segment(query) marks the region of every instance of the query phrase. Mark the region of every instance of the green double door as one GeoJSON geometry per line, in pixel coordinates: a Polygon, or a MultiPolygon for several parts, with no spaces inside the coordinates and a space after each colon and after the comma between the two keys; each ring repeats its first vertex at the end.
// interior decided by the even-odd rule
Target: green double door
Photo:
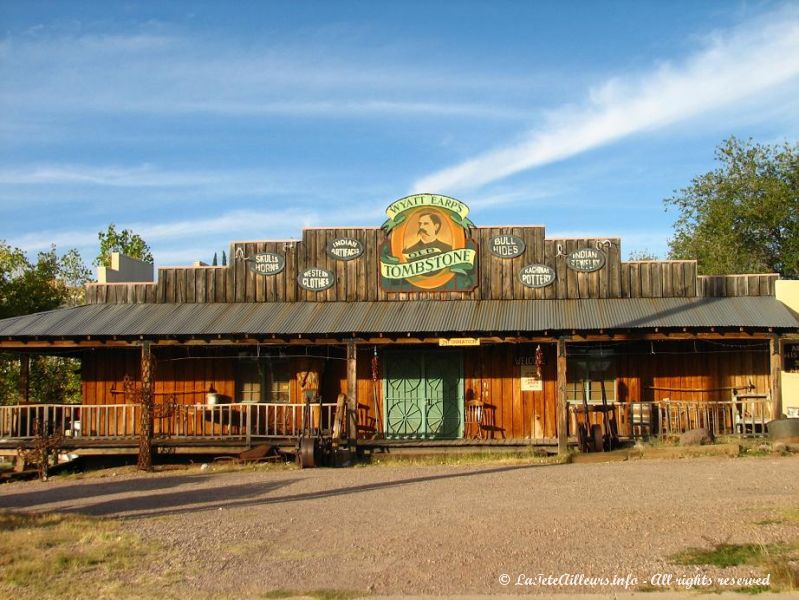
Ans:
{"type": "Polygon", "coordinates": [[[384,430],[388,438],[401,439],[437,439],[460,438],[463,433],[463,360],[460,350],[439,349],[433,350],[387,351],[384,360],[384,379],[385,417],[384,430]]]}

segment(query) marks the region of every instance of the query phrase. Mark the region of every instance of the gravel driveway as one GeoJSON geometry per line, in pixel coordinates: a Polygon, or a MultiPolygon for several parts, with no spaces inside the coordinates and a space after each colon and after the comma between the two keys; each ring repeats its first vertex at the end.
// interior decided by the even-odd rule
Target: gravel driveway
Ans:
{"type": "Polygon", "coordinates": [[[519,576],[636,576],[639,585],[656,573],[712,573],[705,568],[671,566],[665,557],[691,546],[707,546],[710,542],[763,543],[799,540],[799,523],[779,520],[785,510],[799,508],[799,457],[741,459],[650,460],[591,464],[546,465],[399,466],[293,471],[260,470],[228,473],[200,472],[120,475],[112,478],[6,484],[0,488],[0,506],[32,510],[74,511],[92,515],[124,518],[125,527],[167,546],[159,569],[179,570],[184,581],[174,584],[187,592],[253,595],[266,590],[344,589],[381,593],[467,593],[602,592],[610,589],[588,585],[516,586],[519,576]],[[510,586],[499,583],[502,574],[509,576],[510,586]]]}

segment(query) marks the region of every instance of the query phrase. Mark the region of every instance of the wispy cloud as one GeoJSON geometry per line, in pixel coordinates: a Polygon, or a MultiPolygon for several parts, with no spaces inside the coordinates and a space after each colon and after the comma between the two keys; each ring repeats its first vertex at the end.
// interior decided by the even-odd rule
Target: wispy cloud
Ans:
{"type": "MultiPolygon", "coordinates": [[[[130,228],[154,246],[161,242],[221,234],[229,235],[234,231],[241,237],[249,238],[267,239],[272,235],[295,229],[297,237],[302,227],[311,226],[319,222],[319,216],[316,212],[292,208],[271,210],[237,210],[202,218],[178,220],[164,223],[136,222],[119,224],[119,228],[130,228]]],[[[96,244],[98,231],[103,226],[78,230],[60,231],[43,231],[27,234],[10,240],[11,244],[29,251],[47,248],[53,243],[60,247],[83,247],[96,244]]]]}
{"type": "MultiPolygon", "coordinates": [[[[661,64],[653,72],[633,77],[618,77],[591,91],[585,103],[577,108],[568,107],[552,112],[544,125],[522,135],[522,140],[420,178],[413,184],[413,191],[452,191],[476,188],[522,171],[564,159],[639,132],[660,128],[765,93],[790,82],[794,88],[799,77],[799,17],[796,10],[786,9],[772,14],[769,18],[722,34],[714,34],[699,51],[680,64],[661,64]]],[[[792,96],[794,105],[799,90],[795,88],[792,96]]]]}
{"type": "Polygon", "coordinates": [[[485,90],[510,90],[513,94],[547,86],[541,76],[527,77],[430,66],[423,68],[379,57],[379,50],[354,56],[342,54],[341,48],[322,46],[296,46],[274,43],[260,47],[240,47],[174,34],[103,35],[44,31],[27,36],[8,36],[0,41],[0,104],[18,115],[38,106],[50,112],[94,110],[106,113],[146,113],[164,115],[208,114],[243,117],[281,115],[308,117],[335,117],[399,115],[467,117],[504,120],[528,118],[499,94],[485,94],[485,90]],[[425,89],[423,100],[417,91],[425,89]]]}

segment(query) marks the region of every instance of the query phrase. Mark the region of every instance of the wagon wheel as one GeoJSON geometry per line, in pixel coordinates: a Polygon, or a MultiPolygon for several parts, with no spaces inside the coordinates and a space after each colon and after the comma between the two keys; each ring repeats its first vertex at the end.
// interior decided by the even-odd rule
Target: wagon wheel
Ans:
{"type": "Polygon", "coordinates": [[[422,423],[422,412],[418,405],[414,402],[403,402],[392,405],[388,412],[387,419],[390,433],[403,435],[418,433],[422,423]]]}
{"type": "Polygon", "coordinates": [[[460,415],[457,408],[453,407],[442,401],[438,402],[432,402],[429,406],[427,412],[427,433],[432,436],[445,437],[456,437],[460,423],[460,415]]]}

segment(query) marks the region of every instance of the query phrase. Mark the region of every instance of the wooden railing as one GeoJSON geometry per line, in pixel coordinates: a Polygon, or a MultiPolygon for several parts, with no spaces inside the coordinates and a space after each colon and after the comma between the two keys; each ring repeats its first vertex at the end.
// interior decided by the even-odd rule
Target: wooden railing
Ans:
{"type": "MultiPolygon", "coordinates": [[[[621,438],[639,438],[675,436],[693,429],[705,428],[712,432],[714,436],[733,435],[745,437],[767,435],[766,424],[773,418],[771,401],[765,397],[741,397],[733,400],[723,401],[704,401],[666,400],[643,402],[608,403],[607,421],[601,405],[589,404],[589,416],[591,424],[600,424],[604,428],[608,426],[615,427],[621,438]]],[[[577,423],[583,422],[584,409],[582,403],[570,403],[568,408],[569,416],[569,435],[575,435],[577,423]]]]}
{"type": "MultiPolygon", "coordinates": [[[[154,413],[154,438],[207,439],[239,439],[248,441],[260,438],[293,438],[299,436],[303,427],[305,405],[285,403],[231,403],[227,404],[157,404],[154,413]]],[[[0,441],[33,439],[42,426],[47,433],[60,433],[66,438],[79,438],[89,440],[134,438],[140,433],[141,405],[135,404],[75,405],[61,404],[32,404],[28,405],[0,406],[0,441]]],[[[312,404],[310,422],[311,427],[332,430],[336,404],[312,404]]]]}

